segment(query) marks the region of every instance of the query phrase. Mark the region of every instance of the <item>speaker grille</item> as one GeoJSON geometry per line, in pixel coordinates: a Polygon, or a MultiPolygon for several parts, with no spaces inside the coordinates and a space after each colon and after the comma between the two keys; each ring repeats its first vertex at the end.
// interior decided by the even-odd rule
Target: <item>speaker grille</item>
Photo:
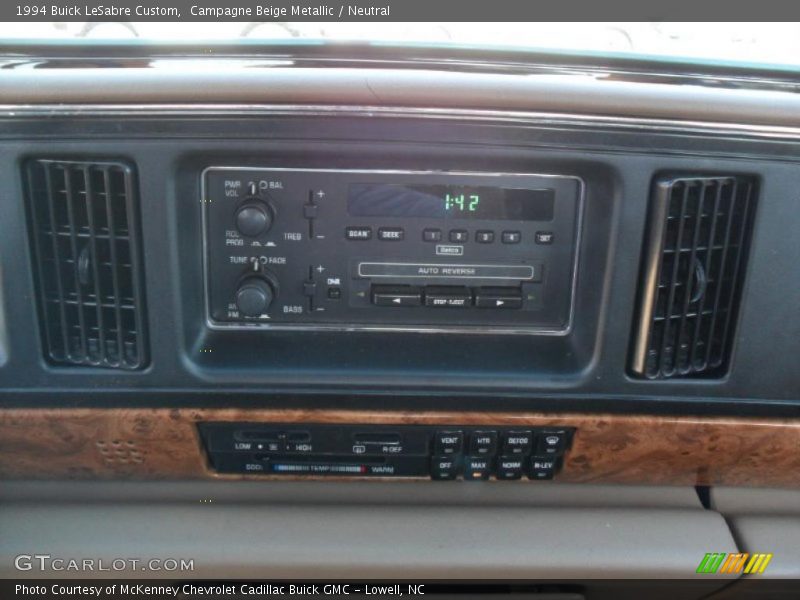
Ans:
{"type": "Polygon", "coordinates": [[[666,177],[656,180],[650,211],[650,226],[646,247],[641,298],[631,369],[634,374],[651,379],[698,376],[719,377],[727,370],[737,319],[738,306],[753,220],[756,189],[754,180],[744,177],[666,177]]]}
{"type": "Polygon", "coordinates": [[[51,160],[30,160],[24,165],[36,279],[46,356],[52,363],[134,369],[146,366],[147,358],[141,260],[139,252],[135,179],[132,167],[120,162],[86,162],[51,160]]]}

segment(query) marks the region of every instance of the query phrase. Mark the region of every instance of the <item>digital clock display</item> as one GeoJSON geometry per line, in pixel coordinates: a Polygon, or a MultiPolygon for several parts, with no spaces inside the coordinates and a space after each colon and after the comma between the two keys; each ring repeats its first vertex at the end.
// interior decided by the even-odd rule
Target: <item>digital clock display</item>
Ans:
{"type": "Polygon", "coordinates": [[[552,221],[554,216],[555,191],[551,189],[529,189],[477,186],[357,183],[349,185],[348,212],[350,216],[381,217],[416,217],[438,219],[469,219],[527,221],[552,221]]]}

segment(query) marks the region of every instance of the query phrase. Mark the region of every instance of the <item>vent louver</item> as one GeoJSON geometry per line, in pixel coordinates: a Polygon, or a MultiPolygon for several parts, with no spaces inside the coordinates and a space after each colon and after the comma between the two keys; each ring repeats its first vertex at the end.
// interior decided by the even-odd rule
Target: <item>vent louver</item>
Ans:
{"type": "Polygon", "coordinates": [[[719,377],[727,370],[737,317],[738,305],[754,212],[756,188],[754,180],[744,177],[664,177],[655,182],[650,214],[650,222],[642,280],[641,301],[633,352],[632,371],[637,375],[651,379],[698,376],[719,377]]]}
{"type": "Polygon", "coordinates": [[[31,235],[46,356],[54,363],[133,369],[144,367],[147,359],[141,261],[139,251],[135,180],[132,167],[120,162],[85,162],[50,160],[30,160],[25,167],[31,235]]]}

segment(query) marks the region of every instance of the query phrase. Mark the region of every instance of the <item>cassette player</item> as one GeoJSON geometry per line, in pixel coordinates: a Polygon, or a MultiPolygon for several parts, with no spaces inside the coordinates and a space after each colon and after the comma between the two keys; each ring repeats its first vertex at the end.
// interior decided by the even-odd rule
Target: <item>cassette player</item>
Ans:
{"type": "Polygon", "coordinates": [[[571,323],[584,184],[578,177],[558,174],[500,174],[494,173],[210,167],[201,175],[208,324],[214,328],[279,328],[554,334],[567,332],[571,323]]]}

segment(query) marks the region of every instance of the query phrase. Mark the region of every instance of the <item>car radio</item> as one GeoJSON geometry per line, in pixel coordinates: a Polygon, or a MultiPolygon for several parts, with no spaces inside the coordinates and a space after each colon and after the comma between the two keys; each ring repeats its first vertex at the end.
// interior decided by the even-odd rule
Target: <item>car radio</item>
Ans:
{"type": "Polygon", "coordinates": [[[564,334],[571,323],[583,188],[580,178],[566,175],[502,174],[497,173],[208,167],[201,176],[208,322],[212,328],[278,328],[536,333],[564,334]]]}

